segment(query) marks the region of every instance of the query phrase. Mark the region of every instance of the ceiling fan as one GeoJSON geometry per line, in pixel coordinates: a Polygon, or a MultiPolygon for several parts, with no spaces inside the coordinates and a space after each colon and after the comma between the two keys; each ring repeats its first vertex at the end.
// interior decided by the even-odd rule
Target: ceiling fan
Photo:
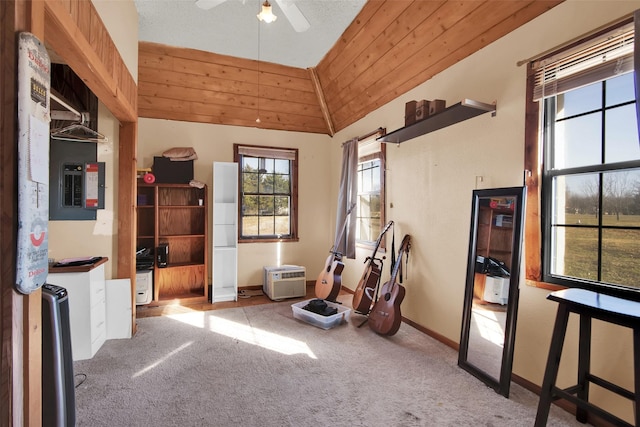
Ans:
{"type": "MultiPolygon", "coordinates": [[[[310,25],[308,21],[296,5],[293,0],[274,0],[278,5],[296,32],[303,32],[309,29],[310,25]]],[[[227,1],[228,0],[196,0],[196,6],[204,10],[209,10],[227,1]]],[[[246,0],[239,0],[244,4],[246,0]]]]}

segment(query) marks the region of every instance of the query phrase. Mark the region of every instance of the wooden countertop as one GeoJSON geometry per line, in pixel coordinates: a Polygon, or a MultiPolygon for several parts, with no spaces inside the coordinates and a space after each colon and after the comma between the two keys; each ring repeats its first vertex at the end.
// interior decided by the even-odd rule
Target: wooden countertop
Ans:
{"type": "Polygon", "coordinates": [[[67,273],[84,272],[88,272],[97,267],[107,262],[109,257],[96,257],[96,259],[93,263],[81,265],[63,265],[55,264],[49,267],[48,273],[67,273]]]}

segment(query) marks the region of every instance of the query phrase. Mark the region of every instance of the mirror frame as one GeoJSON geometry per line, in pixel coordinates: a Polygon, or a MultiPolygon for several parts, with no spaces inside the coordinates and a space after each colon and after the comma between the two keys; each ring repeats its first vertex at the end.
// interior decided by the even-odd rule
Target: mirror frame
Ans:
{"type": "Polygon", "coordinates": [[[498,393],[508,398],[510,389],[519,294],[520,267],[526,186],[488,189],[482,189],[474,190],[472,198],[471,221],[465,291],[461,333],[458,361],[459,366],[482,381],[498,393]],[[515,198],[515,203],[513,215],[513,227],[511,264],[504,341],[499,379],[495,378],[485,371],[474,365],[468,360],[469,342],[473,302],[477,245],[478,218],[481,198],[503,198],[510,197],[515,198]]]}

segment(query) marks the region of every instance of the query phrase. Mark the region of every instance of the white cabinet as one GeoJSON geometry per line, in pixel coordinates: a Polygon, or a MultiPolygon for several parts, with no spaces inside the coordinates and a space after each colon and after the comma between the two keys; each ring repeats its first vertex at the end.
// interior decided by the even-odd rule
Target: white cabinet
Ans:
{"type": "Polygon", "coordinates": [[[106,309],[106,340],[117,339],[131,338],[132,330],[132,308],[131,285],[130,279],[113,279],[105,281],[106,309]]]}
{"type": "Polygon", "coordinates": [[[213,162],[213,217],[212,286],[211,299],[212,303],[223,301],[237,301],[237,249],[238,187],[238,163],[213,162]]]}
{"type": "MultiPolygon", "coordinates": [[[[106,302],[105,279],[105,269],[104,262],[86,271],[49,273],[46,282],[68,289],[69,315],[73,361],[92,358],[105,341],[106,337],[106,302]]],[[[62,267],[59,271],[65,271],[62,267]]]]}

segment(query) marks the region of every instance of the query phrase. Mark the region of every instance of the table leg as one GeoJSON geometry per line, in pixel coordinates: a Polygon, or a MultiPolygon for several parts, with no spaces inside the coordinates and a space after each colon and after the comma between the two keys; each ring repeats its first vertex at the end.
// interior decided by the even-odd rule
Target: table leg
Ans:
{"type": "MultiPolygon", "coordinates": [[[[579,349],[578,358],[578,384],[579,388],[577,392],[577,397],[584,402],[588,402],[589,390],[589,382],[587,378],[590,371],[591,337],[591,317],[587,315],[580,315],[579,349]]],[[[584,408],[576,407],[576,419],[583,424],[587,422],[587,412],[584,408]]]]}

